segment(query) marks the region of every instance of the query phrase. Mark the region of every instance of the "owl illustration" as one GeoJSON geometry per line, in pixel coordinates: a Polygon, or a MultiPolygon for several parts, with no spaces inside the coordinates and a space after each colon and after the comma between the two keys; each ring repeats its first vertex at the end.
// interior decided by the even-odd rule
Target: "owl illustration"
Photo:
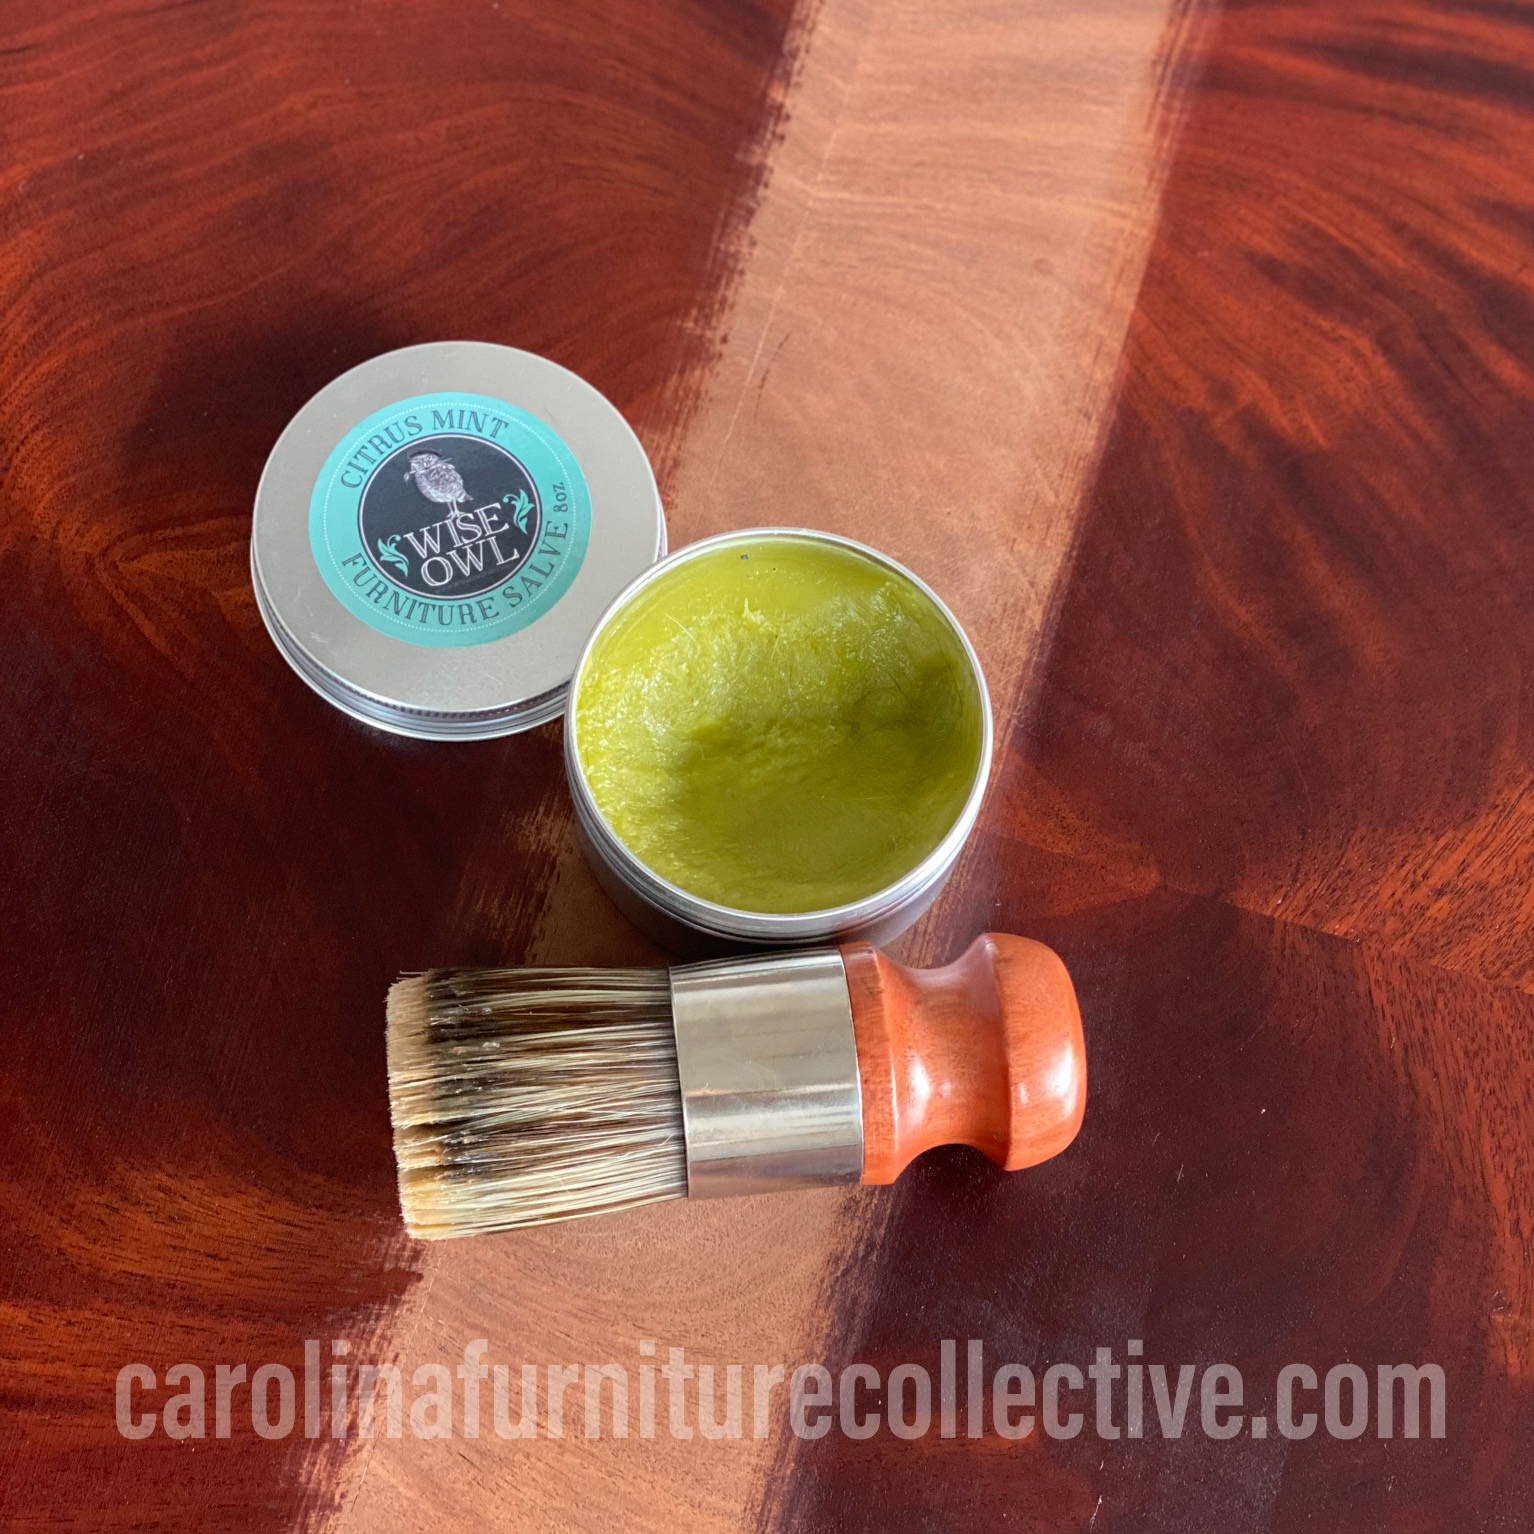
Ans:
{"type": "Polygon", "coordinates": [[[434,453],[422,452],[409,457],[409,467],[404,477],[413,480],[420,493],[432,502],[454,509],[468,497],[462,477],[450,461],[434,453]]]}

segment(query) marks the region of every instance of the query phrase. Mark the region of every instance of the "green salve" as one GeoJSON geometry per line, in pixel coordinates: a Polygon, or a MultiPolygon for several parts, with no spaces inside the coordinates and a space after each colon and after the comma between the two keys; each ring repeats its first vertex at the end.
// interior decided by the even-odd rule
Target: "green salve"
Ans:
{"type": "Polygon", "coordinates": [[[620,840],[648,867],[689,893],[729,907],[757,912],[798,913],[840,906],[877,892],[915,867],[955,824],[974,782],[984,739],[982,702],[964,647],[945,616],[917,586],[850,549],[785,537],[732,543],[681,562],[646,586],[600,633],[579,678],[575,725],[578,756],[597,806],[620,840]]]}

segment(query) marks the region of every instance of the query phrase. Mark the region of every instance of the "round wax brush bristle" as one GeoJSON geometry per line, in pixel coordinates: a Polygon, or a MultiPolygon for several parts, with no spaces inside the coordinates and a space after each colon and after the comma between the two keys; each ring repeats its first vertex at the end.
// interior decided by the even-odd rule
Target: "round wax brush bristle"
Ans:
{"type": "Polygon", "coordinates": [[[389,995],[387,1035],[391,1104],[402,1207],[408,1232],[422,1240],[461,1236],[588,1216],[687,1195],[687,1179],[669,982],[667,970],[502,969],[434,971],[396,983],[389,995]]]}

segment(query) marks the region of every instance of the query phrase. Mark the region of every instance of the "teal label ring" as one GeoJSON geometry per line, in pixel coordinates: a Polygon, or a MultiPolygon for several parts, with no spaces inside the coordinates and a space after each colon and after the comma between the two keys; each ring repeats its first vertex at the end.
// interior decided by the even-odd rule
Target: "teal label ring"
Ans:
{"type": "Polygon", "coordinates": [[[583,473],[570,448],[548,424],[521,408],[483,395],[453,392],[413,396],[374,412],[347,432],[328,457],[315,483],[310,504],[310,541],[315,561],[329,589],[353,615],[382,633],[417,645],[459,647],[489,642],[517,632],[547,613],[567,590],[583,562],[590,536],[590,495],[583,473]]]}

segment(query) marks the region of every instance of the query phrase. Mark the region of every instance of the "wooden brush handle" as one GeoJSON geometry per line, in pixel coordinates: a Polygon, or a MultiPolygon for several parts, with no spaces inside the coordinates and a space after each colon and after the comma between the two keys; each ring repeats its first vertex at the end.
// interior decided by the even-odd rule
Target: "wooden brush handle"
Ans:
{"type": "Polygon", "coordinates": [[[930,970],[907,969],[863,942],[843,946],[854,1021],[864,1116],[864,1184],[891,1183],[914,1157],[935,1145],[970,1144],[1010,1171],[1030,1166],[1059,1153],[1075,1137],[1084,1112],[1086,1069],[1080,1016],[1072,984],[1060,957],[1040,943],[1007,934],[984,934],[953,964],[930,970]]]}

